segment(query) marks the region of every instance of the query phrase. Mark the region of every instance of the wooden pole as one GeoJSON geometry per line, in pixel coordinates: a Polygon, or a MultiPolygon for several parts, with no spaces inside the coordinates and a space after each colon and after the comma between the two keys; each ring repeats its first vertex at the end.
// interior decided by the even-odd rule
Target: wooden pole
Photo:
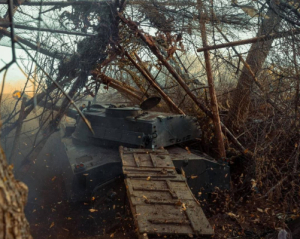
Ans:
{"type": "Polygon", "coordinates": [[[202,48],[198,48],[197,51],[197,52],[201,52],[206,50],[210,50],[224,48],[235,46],[243,45],[248,44],[265,41],[271,40],[287,36],[295,35],[300,34],[300,30],[298,29],[294,29],[289,31],[277,33],[272,33],[268,35],[261,36],[243,40],[235,41],[227,43],[220,44],[213,46],[207,46],[202,48]]]}
{"type": "Polygon", "coordinates": [[[135,94],[142,95],[143,93],[135,88],[128,85],[124,83],[114,79],[108,76],[103,73],[99,73],[101,74],[96,75],[96,79],[99,79],[100,78],[102,83],[108,85],[112,83],[116,85],[118,85],[131,91],[135,93],[135,94]]]}
{"type": "Polygon", "coordinates": [[[18,120],[17,121],[17,126],[13,143],[9,160],[10,165],[11,164],[13,164],[17,155],[18,150],[17,149],[19,142],[21,132],[24,118],[25,114],[24,113],[25,108],[27,99],[26,97],[23,97],[21,102],[21,106],[18,120]]]}
{"type": "Polygon", "coordinates": [[[121,93],[125,93],[123,94],[128,95],[134,98],[140,102],[144,101],[143,100],[142,97],[141,97],[135,93],[126,88],[121,86],[122,85],[116,84],[113,82],[112,81],[109,85],[113,88],[120,92],[121,93]]]}
{"type": "MultiPolygon", "coordinates": [[[[188,87],[183,80],[172,67],[162,55],[156,45],[151,36],[147,36],[147,37],[139,30],[137,24],[134,22],[127,19],[121,14],[119,14],[119,16],[123,23],[125,23],[133,32],[139,36],[142,41],[146,44],[155,56],[156,56],[172,75],[182,87],[190,97],[201,110],[207,115],[212,118],[213,118],[212,112],[203,104],[201,103],[188,87]]],[[[240,151],[244,153],[245,149],[241,144],[228,129],[221,121],[222,130],[240,151]]]]}
{"type": "Polygon", "coordinates": [[[120,82],[101,73],[101,74],[97,77],[101,79],[101,81],[98,79],[95,80],[99,81],[104,84],[108,86],[110,86],[120,92],[123,93],[127,94],[131,96],[141,102],[143,100],[141,96],[141,92],[140,92],[135,89],[131,87],[125,86],[127,85],[122,85],[121,82],[120,82]]]}
{"type": "Polygon", "coordinates": [[[144,87],[142,83],[142,81],[140,81],[139,77],[136,72],[133,71],[128,69],[125,67],[121,68],[127,73],[128,73],[131,78],[138,87],[142,93],[144,97],[145,96],[147,99],[149,96],[149,95],[147,91],[144,87]]]}
{"type": "MultiPolygon", "coordinates": [[[[184,81],[168,62],[160,52],[156,45],[151,36],[145,36],[138,28],[136,24],[136,23],[126,19],[120,14],[119,13],[120,18],[124,23],[128,25],[131,30],[137,34],[140,38],[149,48],[152,52],[158,59],[167,69],[175,79],[187,93],[198,106],[203,111],[208,115],[212,115],[209,109],[197,99],[197,98],[191,91],[185,83],[184,81]]],[[[134,61],[133,63],[137,65],[134,61]]]]}
{"type": "Polygon", "coordinates": [[[184,112],[180,109],[177,106],[173,101],[160,87],[142,68],[143,67],[140,67],[130,55],[126,50],[125,53],[125,54],[127,57],[133,64],[141,73],[144,77],[157,91],[162,97],[164,100],[169,106],[171,110],[176,112],[180,114],[184,114],[184,112]]]}
{"type": "MultiPolygon", "coordinates": [[[[97,36],[94,34],[84,33],[82,32],[70,31],[55,29],[46,28],[36,27],[22,25],[18,24],[14,24],[14,28],[19,29],[29,30],[32,31],[41,31],[46,32],[57,33],[71,35],[88,36],[97,36]]],[[[3,22],[0,21],[0,27],[8,28],[10,25],[11,24],[7,21],[3,22]]]]}
{"type": "MultiPolygon", "coordinates": [[[[226,158],[226,154],[224,144],[221,127],[221,124],[219,115],[218,104],[215,90],[211,64],[210,58],[210,54],[208,50],[205,50],[204,53],[206,68],[207,80],[208,82],[209,90],[211,101],[212,119],[214,124],[215,135],[217,140],[218,154],[220,158],[224,159],[226,158]]],[[[202,0],[198,0],[198,9],[201,17],[200,20],[200,29],[203,46],[204,48],[208,46],[207,41],[206,27],[202,17],[204,14],[204,7],[202,3],[202,0]]]]}
{"type": "MultiPolygon", "coordinates": [[[[42,3],[43,6],[56,6],[63,7],[81,5],[94,5],[98,6],[103,5],[107,5],[108,2],[111,2],[109,1],[46,1],[42,3]]],[[[41,5],[41,2],[35,1],[26,1],[21,5],[28,6],[39,6],[41,5]]],[[[0,1],[0,5],[5,4],[6,6],[7,2],[8,1],[0,1]]]]}
{"type": "Polygon", "coordinates": [[[134,52],[134,55],[137,60],[138,61],[141,66],[142,64],[142,67],[143,69],[150,78],[154,80],[152,81],[155,81],[154,77],[144,64],[141,59],[137,54],[138,53],[134,52]]]}

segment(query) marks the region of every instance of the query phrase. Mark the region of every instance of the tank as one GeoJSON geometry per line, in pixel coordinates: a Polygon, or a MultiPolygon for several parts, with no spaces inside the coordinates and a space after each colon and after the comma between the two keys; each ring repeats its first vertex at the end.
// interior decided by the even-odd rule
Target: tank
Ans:
{"type": "Polygon", "coordinates": [[[143,102],[140,106],[130,107],[124,105],[108,104],[94,104],[89,103],[87,107],[81,108],[82,112],[88,121],[88,125],[78,114],[76,117],[76,112],[69,110],[68,115],[74,119],[74,122],[63,122],[61,126],[62,142],[64,143],[68,165],[65,176],[66,185],[69,198],[76,201],[88,200],[95,191],[119,178],[123,176],[122,169],[122,164],[118,148],[121,146],[140,149],[148,149],[149,152],[161,149],[167,149],[172,153],[177,155],[174,159],[174,164],[178,172],[184,171],[186,177],[194,178],[199,176],[199,179],[192,182],[193,187],[192,190],[195,195],[202,188],[206,188],[207,192],[212,191],[215,186],[222,188],[229,188],[229,177],[225,177],[229,172],[229,167],[222,163],[219,163],[205,155],[198,156],[179,147],[178,145],[197,138],[201,136],[201,131],[196,118],[185,115],[152,111],[151,109],[159,103],[160,97],[152,97],[143,102]],[[207,168],[215,168],[215,171],[207,170],[207,168]]]}

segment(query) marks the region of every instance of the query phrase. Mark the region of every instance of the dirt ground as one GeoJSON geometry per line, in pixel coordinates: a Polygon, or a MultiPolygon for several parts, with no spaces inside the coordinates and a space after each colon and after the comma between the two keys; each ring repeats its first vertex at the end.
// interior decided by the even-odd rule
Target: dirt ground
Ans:
{"type": "Polygon", "coordinates": [[[28,202],[25,209],[25,214],[30,224],[32,236],[39,239],[48,238],[109,238],[113,237],[118,238],[134,238],[135,236],[130,213],[124,201],[124,193],[125,193],[123,180],[119,179],[114,185],[110,185],[96,193],[95,197],[88,202],[72,202],[68,200],[64,182],[64,175],[69,168],[63,144],[60,141],[60,135],[58,131],[48,140],[47,144],[33,165],[28,169],[20,168],[20,163],[27,151],[29,146],[28,137],[23,136],[20,141],[22,146],[15,165],[16,178],[27,184],[29,188],[28,198],[28,202]],[[116,193],[115,198],[109,198],[107,192],[112,191],[116,193]],[[92,213],[90,209],[96,209],[92,213]]]}
{"type": "MultiPolygon", "coordinates": [[[[37,239],[50,238],[119,238],[135,238],[131,214],[124,200],[125,192],[124,180],[120,179],[117,182],[102,189],[95,194],[94,198],[87,202],[71,202],[67,197],[64,179],[65,175],[70,168],[65,151],[64,146],[61,142],[60,132],[54,133],[48,140],[46,145],[35,161],[35,163],[28,167],[20,166],[25,157],[32,147],[34,141],[36,129],[39,121],[35,120],[24,124],[18,147],[17,157],[13,161],[16,178],[24,182],[29,187],[28,197],[28,201],[25,209],[25,213],[30,225],[32,236],[37,239]],[[115,191],[114,198],[109,198],[108,192],[115,191]],[[95,209],[91,213],[90,209],[95,209]]],[[[9,161],[9,159],[12,143],[14,140],[14,130],[8,137],[0,140],[9,161]]]]}
{"type": "MultiPolygon", "coordinates": [[[[28,153],[32,148],[39,125],[39,119],[36,117],[42,109],[38,107],[36,111],[31,113],[25,121],[22,127],[22,131],[17,149],[17,156],[13,161],[15,176],[18,180],[22,181],[29,187],[28,197],[28,201],[25,209],[25,213],[30,225],[32,236],[37,239],[52,238],[125,238],[135,238],[135,234],[131,214],[124,200],[125,194],[125,186],[122,179],[117,180],[113,185],[109,185],[96,192],[94,196],[90,201],[84,202],[72,202],[68,199],[65,185],[64,176],[70,168],[64,146],[61,142],[61,138],[60,132],[54,133],[48,140],[45,146],[34,163],[30,166],[21,167],[22,162],[28,153]],[[107,193],[112,191],[116,193],[111,199],[107,193]]],[[[9,114],[15,106],[16,100],[11,97],[12,94],[6,94],[4,98],[1,110],[2,120],[5,120],[5,115],[9,114]]],[[[9,161],[13,142],[15,138],[15,129],[6,137],[1,139],[1,144],[9,161]]],[[[101,101],[106,102],[120,102],[120,95],[107,93],[101,96],[101,101]]],[[[79,102],[79,104],[87,104],[87,100],[93,100],[88,98],[85,102],[79,102]]],[[[17,111],[20,107],[20,102],[16,107],[17,111]]],[[[18,116],[13,119],[16,120],[18,116]]]]}

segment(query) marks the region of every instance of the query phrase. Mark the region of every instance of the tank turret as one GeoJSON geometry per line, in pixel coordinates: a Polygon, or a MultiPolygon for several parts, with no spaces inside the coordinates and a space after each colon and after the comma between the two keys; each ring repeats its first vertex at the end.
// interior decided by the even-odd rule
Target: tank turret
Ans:
{"type": "Polygon", "coordinates": [[[72,136],[75,140],[100,146],[102,145],[113,146],[118,146],[122,145],[134,147],[149,148],[153,149],[156,148],[165,147],[194,139],[200,136],[200,130],[198,126],[196,118],[190,116],[159,112],[147,111],[142,109],[142,107],[128,107],[111,105],[107,106],[92,105],[83,110],[83,113],[90,123],[93,130],[92,132],[81,117],[78,117],[76,127],[72,136]]]}

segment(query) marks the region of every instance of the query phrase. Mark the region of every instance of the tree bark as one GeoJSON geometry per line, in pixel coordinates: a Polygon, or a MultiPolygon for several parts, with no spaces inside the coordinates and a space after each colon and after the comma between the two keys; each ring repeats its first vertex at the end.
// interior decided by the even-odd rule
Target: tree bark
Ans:
{"type": "Polygon", "coordinates": [[[28,189],[24,183],[20,182],[15,179],[12,171],[13,167],[12,165],[8,165],[6,159],[4,152],[0,146],[0,239],[31,239],[29,224],[25,216],[24,212],[24,208],[27,201],[27,197],[28,189]]]}
{"type": "MultiPolygon", "coordinates": [[[[246,120],[248,111],[249,109],[251,92],[253,87],[253,77],[248,69],[252,69],[253,73],[257,76],[261,69],[268,55],[272,45],[273,39],[262,42],[253,43],[250,49],[247,57],[246,62],[249,67],[244,65],[242,72],[238,80],[238,83],[234,94],[232,98],[232,105],[229,111],[227,121],[227,126],[232,130],[237,131],[242,123],[246,120]]],[[[268,18],[263,19],[261,26],[257,35],[257,37],[264,35],[272,34],[278,30],[281,20],[280,16],[279,16],[270,8],[267,13],[268,18]]]]}

